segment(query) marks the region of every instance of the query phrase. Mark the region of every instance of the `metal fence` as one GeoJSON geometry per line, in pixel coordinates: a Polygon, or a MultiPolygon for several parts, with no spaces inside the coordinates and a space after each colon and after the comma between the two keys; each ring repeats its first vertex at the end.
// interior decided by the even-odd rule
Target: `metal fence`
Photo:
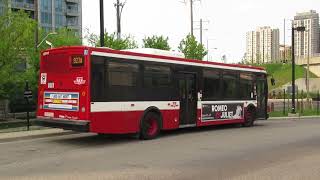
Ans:
{"type": "MultiPolygon", "coordinates": [[[[320,99],[319,90],[315,97],[306,98],[306,94],[303,93],[303,91],[299,93],[297,93],[295,101],[295,112],[303,114],[304,112],[311,111],[313,112],[313,115],[320,115],[319,113],[320,103],[320,99]]],[[[281,98],[277,97],[271,97],[268,101],[268,111],[271,112],[283,112],[284,116],[292,111],[292,103],[291,94],[287,94],[285,90],[284,89],[284,94],[281,95],[281,98]]]]}

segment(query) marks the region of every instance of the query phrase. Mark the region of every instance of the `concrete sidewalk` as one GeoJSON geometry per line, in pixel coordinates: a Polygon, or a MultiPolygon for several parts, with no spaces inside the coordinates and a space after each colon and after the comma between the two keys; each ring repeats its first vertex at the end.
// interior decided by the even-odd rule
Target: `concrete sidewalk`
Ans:
{"type": "Polygon", "coordinates": [[[267,120],[278,120],[282,119],[286,120],[291,119],[314,119],[318,118],[320,121],[320,116],[298,116],[296,117],[271,117],[267,120]]]}
{"type": "Polygon", "coordinates": [[[51,128],[49,129],[38,130],[24,131],[16,132],[4,133],[0,133],[0,143],[4,142],[8,142],[18,140],[22,140],[29,139],[46,137],[59,136],[78,133],[77,132],[64,130],[60,129],[51,128]]]}

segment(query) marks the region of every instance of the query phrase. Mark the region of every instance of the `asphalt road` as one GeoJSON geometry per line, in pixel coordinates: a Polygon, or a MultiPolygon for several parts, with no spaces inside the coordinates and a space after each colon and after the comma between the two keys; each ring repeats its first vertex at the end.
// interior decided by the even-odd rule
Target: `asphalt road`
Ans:
{"type": "Polygon", "coordinates": [[[320,119],[311,119],[307,120],[273,120],[257,122],[255,127],[249,128],[242,128],[235,126],[229,126],[178,130],[163,133],[158,139],[149,141],[142,141],[126,136],[101,137],[91,134],[75,134],[56,137],[41,138],[0,143],[0,179],[113,179],[219,179],[288,179],[292,180],[299,179],[320,179],[320,119]]]}

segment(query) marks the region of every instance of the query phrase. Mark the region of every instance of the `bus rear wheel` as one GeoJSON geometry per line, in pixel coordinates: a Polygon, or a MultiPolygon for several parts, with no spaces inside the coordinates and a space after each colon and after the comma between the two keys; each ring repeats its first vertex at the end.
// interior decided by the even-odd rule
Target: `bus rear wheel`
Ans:
{"type": "Polygon", "coordinates": [[[244,127],[250,127],[254,125],[255,117],[255,110],[252,108],[250,108],[246,110],[244,116],[245,118],[245,122],[241,125],[244,127]]]}
{"type": "Polygon", "coordinates": [[[148,140],[156,138],[159,135],[161,126],[161,119],[159,115],[153,112],[148,112],[142,120],[141,125],[140,135],[140,139],[148,140]]]}

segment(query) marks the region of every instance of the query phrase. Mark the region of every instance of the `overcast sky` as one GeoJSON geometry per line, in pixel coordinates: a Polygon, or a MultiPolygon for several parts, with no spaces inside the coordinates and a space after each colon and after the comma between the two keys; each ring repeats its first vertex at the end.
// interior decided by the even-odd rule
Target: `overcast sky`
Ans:
{"type": "MultiPolygon", "coordinates": [[[[207,39],[209,39],[209,52],[213,61],[220,61],[223,54],[226,54],[228,63],[240,61],[245,52],[246,40],[246,31],[254,30],[259,26],[269,26],[280,29],[280,43],[283,44],[283,19],[292,19],[296,12],[307,11],[311,9],[320,12],[320,0],[221,0],[203,0],[194,2],[194,21],[197,21],[201,18],[210,22],[204,23],[204,27],[203,40],[204,45],[207,46],[207,39]]],[[[143,37],[157,35],[168,36],[170,44],[173,50],[176,50],[179,43],[190,31],[190,13],[189,4],[182,3],[183,0],[128,0],[123,10],[122,17],[122,33],[125,35],[132,35],[141,47],[143,37]]],[[[91,33],[99,34],[99,0],[83,0],[82,16],[83,18],[83,28],[88,28],[91,33]]],[[[113,3],[117,0],[104,0],[105,20],[105,27],[108,32],[116,32],[116,12],[113,3]]],[[[290,43],[290,22],[287,22],[287,43],[290,43]]],[[[195,35],[199,42],[199,30],[194,30],[195,35]]],[[[199,23],[195,22],[194,28],[199,28],[199,23]]]]}

